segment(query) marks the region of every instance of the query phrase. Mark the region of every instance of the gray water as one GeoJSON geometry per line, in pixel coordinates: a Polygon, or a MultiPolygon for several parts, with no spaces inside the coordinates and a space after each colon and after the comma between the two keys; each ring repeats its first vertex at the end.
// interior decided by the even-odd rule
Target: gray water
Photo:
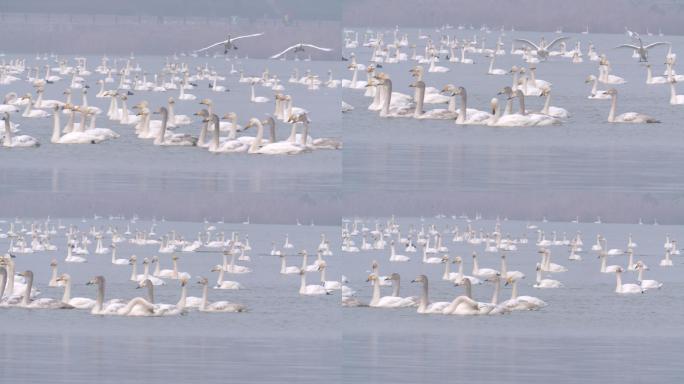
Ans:
{"type": "MultiPolygon", "coordinates": [[[[330,376],[333,380],[339,373],[341,355],[339,325],[339,295],[320,297],[305,297],[298,294],[300,280],[298,275],[279,275],[280,259],[270,255],[272,241],[281,249],[287,234],[295,249],[284,250],[289,265],[301,265],[301,257],[296,255],[302,248],[310,251],[309,264],[314,261],[321,234],[325,234],[335,255],[325,258],[328,265],[327,280],[340,279],[338,228],[321,226],[213,224],[218,228],[213,233],[237,231],[242,239],[249,236],[251,262],[235,262],[252,268],[252,274],[226,274],[224,279],[237,281],[245,286],[245,290],[209,290],[209,301],[227,300],[248,305],[248,313],[202,313],[193,311],[184,316],[157,318],[138,318],[95,316],[84,310],[29,310],[5,307],[2,312],[0,380],[4,382],[40,382],[67,383],[101,381],[107,383],[121,382],[148,383],[179,382],[251,382],[276,383],[289,379],[297,382],[318,383],[321,377],[330,376]]],[[[111,255],[95,255],[93,243],[86,264],[64,263],[65,237],[60,234],[53,239],[59,251],[16,255],[17,272],[30,268],[35,274],[35,284],[41,291],[41,297],[61,298],[62,289],[46,287],[50,276],[49,262],[54,258],[59,260],[59,273],[69,273],[72,278],[72,297],[95,297],[96,288],[84,284],[95,275],[102,274],[106,279],[106,299],[145,296],[145,290],[135,289],[136,283],[129,280],[132,267],[111,265],[111,255]]],[[[187,295],[201,297],[201,286],[196,283],[198,275],[208,277],[212,287],[218,275],[209,270],[222,259],[220,249],[216,252],[179,253],[179,270],[192,274],[187,295]]],[[[118,243],[117,258],[128,258],[132,253],[138,256],[138,273],[142,273],[141,262],[143,257],[160,256],[162,269],[171,267],[171,254],[157,254],[158,246],[136,246],[127,242],[118,243]]],[[[207,228],[203,223],[157,221],[155,232],[160,235],[174,229],[186,239],[196,239],[196,233],[207,228]]],[[[166,285],[155,287],[155,301],[159,303],[177,303],[180,292],[179,282],[168,279],[166,285]]],[[[122,232],[126,230],[126,221],[105,219],[96,221],[62,220],[63,224],[75,224],[85,231],[91,226],[116,226],[122,232]]],[[[140,221],[131,225],[131,231],[150,229],[151,221],[140,221]]],[[[319,273],[310,273],[306,284],[315,284],[319,273]]],[[[10,240],[2,239],[0,246],[5,250],[10,240]]],[[[5,231],[9,224],[0,224],[5,231]]]]}
{"type": "MultiPolygon", "coordinates": [[[[120,134],[121,138],[96,145],[51,145],[52,119],[24,119],[18,112],[11,117],[24,133],[35,137],[43,144],[39,148],[0,152],[0,192],[4,197],[0,206],[7,215],[60,216],[72,217],[101,212],[122,212],[128,215],[163,215],[184,220],[201,220],[221,209],[227,218],[237,221],[250,216],[263,222],[294,223],[296,219],[322,221],[336,225],[339,216],[337,201],[341,182],[341,151],[320,150],[298,156],[257,156],[245,154],[213,154],[198,148],[153,146],[151,140],[141,140],[135,136],[133,127],[112,122],[103,115],[97,119],[97,126],[110,128],[120,134]],[[256,205],[268,206],[269,212],[248,208],[256,205]]],[[[251,117],[263,118],[274,112],[273,91],[268,87],[256,86],[256,95],[270,97],[270,103],[251,103],[249,83],[239,83],[239,74],[229,74],[232,64],[237,70],[244,69],[245,76],[260,76],[265,69],[278,76],[285,87],[283,93],[292,95],[294,105],[310,111],[312,136],[341,138],[339,110],[339,91],[322,86],[313,92],[303,85],[287,83],[292,71],[297,67],[302,78],[308,68],[326,82],[328,69],[336,70],[337,62],[289,61],[201,57],[180,57],[191,68],[208,65],[227,78],[218,83],[227,87],[229,92],[211,92],[206,80],[198,82],[198,87],[188,92],[197,96],[197,100],[178,100],[178,89],[165,92],[134,91],[127,101],[128,109],[142,100],[148,101],[152,110],[165,105],[169,96],[176,99],[175,113],[191,115],[201,109],[198,101],[206,97],[213,99],[215,112],[220,116],[232,111],[237,112],[239,125],[244,126],[251,117]]],[[[90,56],[87,67],[94,73],[86,80],[89,85],[88,102],[106,112],[110,98],[95,98],[100,86],[95,82],[103,76],[93,72],[101,57],[90,56]]],[[[167,58],[159,56],[140,56],[135,59],[145,71],[152,73],[162,68],[167,58]]],[[[64,100],[63,93],[70,82],[70,76],[46,88],[44,99],[64,100]]],[[[9,85],[0,85],[0,93],[16,92],[20,95],[33,90],[26,81],[18,81],[9,85]]],[[[193,124],[180,127],[175,131],[198,135],[202,124],[198,117],[193,124]]],[[[276,135],[282,140],[289,135],[290,125],[279,121],[276,135]]],[[[34,56],[27,56],[27,67],[42,66],[53,61],[36,61],[34,56]]],[[[73,90],[73,103],[81,104],[80,90],[73,90]]],[[[256,136],[255,131],[246,131],[246,135],[256,136]]],[[[23,56],[7,54],[5,58],[23,56]]],[[[119,83],[106,86],[109,90],[119,83]]],[[[68,119],[63,114],[62,125],[68,119]]]]}
{"type": "MultiPolygon", "coordinates": [[[[546,127],[515,127],[457,126],[451,121],[380,118],[377,113],[366,109],[372,99],[363,96],[363,91],[344,89],[342,98],[357,109],[343,115],[347,147],[343,161],[347,214],[388,215],[400,211],[406,215],[468,210],[474,207],[491,215],[504,214],[519,218],[545,215],[566,220],[577,215],[601,215],[614,221],[636,222],[639,217],[655,217],[672,222],[682,221],[682,173],[678,165],[684,160],[681,149],[684,133],[681,129],[684,107],[669,105],[669,85],[645,85],[646,69],[631,57],[632,51],[612,49],[628,39],[623,35],[565,34],[570,37],[568,51],[578,38],[585,54],[591,40],[599,53],[606,53],[613,67],[612,74],[626,78],[627,84],[615,86],[619,91],[618,113],[633,111],[650,114],[661,120],[662,124],[610,124],[606,122],[610,101],[587,99],[591,87],[583,82],[589,74],[598,75],[598,63],[585,58],[582,64],[574,64],[568,59],[552,58],[537,65],[536,77],[553,83],[551,104],[565,108],[573,115],[562,125],[546,127]]],[[[446,73],[428,73],[426,63],[425,84],[440,89],[448,83],[465,86],[468,93],[468,107],[489,111],[489,102],[500,89],[511,84],[511,75],[487,76],[488,59],[479,54],[469,54],[476,64],[464,65],[443,60],[438,64],[452,69],[446,73]]],[[[507,55],[496,57],[495,68],[509,69],[523,63],[519,55],[508,55],[511,38],[527,38],[535,42],[545,35],[548,41],[558,36],[552,33],[508,32],[503,41],[507,55]]],[[[384,65],[379,71],[388,73],[393,81],[394,91],[413,95],[409,70],[417,63],[410,61],[384,65]]],[[[663,76],[666,47],[650,52],[654,76],[663,76]]],[[[673,52],[681,51],[684,41],[679,35],[648,39],[672,41],[673,52]]],[[[526,97],[527,109],[542,109],[544,98],[526,97]]],[[[355,50],[360,63],[370,60],[371,48],[361,47],[355,50]]],[[[418,44],[420,54],[426,40],[417,40],[418,29],[408,29],[409,41],[418,44]]],[[[450,30],[448,34],[472,39],[473,31],[450,30]]],[[[488,48],[492,47],[498,37],[498,31],[486,35],[488,48]]],[[[436,39],[441,34],[423,28],[436,39]]],[[[392,39],[392,31],[387,31],[385,40],[392,39]]],[[[599,84],[599,89],[608,89],[611,85],[599,84]]],[[[365,73],[360,72],[359,80],[365,80],[365,73]]],[[[426,105],[426,109],[442,106],[426,105]]],[[[410,55],[410,48],[401,51],[410,55]]]]}
{"type": "MultiPolygon", "coordinates": [[[[517,284],[519,295],[535,296],[547,302],[548,306],[537,311],[516,312],[500,316],[473,316],[469,317],[417,314],[414,309],[342,308],[343,354],[342,382],[482,382],[573,383],[582,381],[635,383],[646,382],[666,383],[679,381],[684,377],[678,345],[682,342],[680,319],[684,316],[684,309],[680,304],[682,258],[676,255],[673,268],[659,267],[666,233],[678,239],[684,232],[682,226],[667,226],[547,222],[533,222],[550,237],[553,230],[557,231],[559,240],[565,231],[570,239],[577,231],[581,231],[584,244],[583,261],[575,262],[566,259],[570,252],[567,246],[551,246],[552,261],[568,268],[566,273],[545,274],[544,278],[558,279],[566,286],[559,289],[534,289],[535,263],[540,260],[536,246],[536,230],[526,229],[526,222],[503,221],[502,232],[515,238],[529,236],[529,245],[518,245],[518,251],[508,253],[508,270],[519,270],[527,276],[517,284]],[[600,264],[595,252],[590,251],[598,232],[606,237],[610,248],[626,249],[627,235],[631,232],[637,245],[634,260],[643,260],[650,268],[644,276],[664,283],[662,289],[635,295],[615,294],[615,275],[599,273],[600,264]]],[[[428,275],[431,302],[448,301],[463,293],[463,289],[441,279],[444,268],[443,264],[421,264],[421,253],[407,253],[399,246],[397,253],[412,257],[409,263],[389,263],[389,249],[344,254],[345,271],[361,300],[370,300],[371,288],[365,281],[373,259],[380,262],[380,275],[401,274],[401,296],[419,296],[421,287],[409,282],[419,274],[428,275]]],[[[477,252],[480,268],[500,269],[500,253],[484,253],[484,244],[451,243],[452,234],[443,233],[443,242],[452,258],[460,254],[464,261],[464,273],[471,274],[472,263],[471,252],[477,252]]],[[[463,220],[403,218],[398,220],[405,237],[410,224],[418,230],[424,225],[436,224],[439,231],[444,232],[447,224],[464,230],[468,224],[463,220]]],[[[490,301],[493,290],[491,283],[472,286],[475,300],[490,301]]],[[[493,231],[495,223],[492,219],[471,222],[474,230],[493,231]]],[[[608,263],[626,266],[627,255],[609,258],[608,263]]],[[[623,283],[635,283],[636,272],[623,273],[623,283]]],[[[365,224],[373,230],[376,221],[384,225],[386,219],[368,219],[365,224]]],[[[510,298],[510,287],[503,287],[499,300],[510,298]]],[[[382,296],[391,294],[390,288],[382,287],[382,296]]],[[[361,238],[355,238],[358,247],[361,238]]]]}

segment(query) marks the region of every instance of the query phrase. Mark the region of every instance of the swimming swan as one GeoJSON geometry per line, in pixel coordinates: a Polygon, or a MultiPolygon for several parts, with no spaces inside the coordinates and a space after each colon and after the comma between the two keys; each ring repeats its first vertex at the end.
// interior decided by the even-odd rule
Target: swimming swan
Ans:
{"type": "Polygon", "coordinates": [[[617,101],[618,92],[615,88],[611,88],[604,93],[611,96],[611,106],[609,112],[608,118],[608,122],[613,123],[659,123],[660,121],[648,115],[643,114],[634,112],[629,112],[621,114],[616,117],[617,101]]]}

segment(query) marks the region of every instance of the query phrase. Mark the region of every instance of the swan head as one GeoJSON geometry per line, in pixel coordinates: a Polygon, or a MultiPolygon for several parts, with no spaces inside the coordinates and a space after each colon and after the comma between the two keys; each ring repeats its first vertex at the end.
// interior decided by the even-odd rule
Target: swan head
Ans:
{"type": "Polygon", "coordinates": [[[248,124],[244,126],[244,130],[248,129],[249,128],[257,126],[262,123],[260,121],[260,120],[256,118],[251,118],[248,123],[248,124]]]}
{"type": "Polygon", "coordinates": [[[59,264],[58,263],[56,259],[52,259],[50,265],[51,267],[55,267],[59,264]]]}
{"type": "Polygon", "coordinates": [[[417,81],[409,85],[409,87],[421,89],[425,89],[425,83],[422,81],[417,81]]]}
{"type": "Polygon", "coordinates": [[[476,252],[473,252],[472,254],[472,258],[475,259],[476,259],[477,255],[476,252]]]}
{"type": "Polygon", "coordinates": [[[71,278],[69,274],[63,274],[59,276],[56,281],[59,282],[66,282],[70,280],[71,278]]]}
{"type": "Polygon", "coordinates": [[[158,262],[159,261],[159,257],[157,256],[153,256],[151,259],[151,263],[153,264],[158,262]]]}
{"type": "Polygon", "coordinates": [[[453,95],[456,87],[452,84],[446,84],[441,91],[441,93],[448,93],[452,95],[453,95]]]}
{"type": "Polygon", "coordinates": [[[219,272],[223,270],[223,266],[221,265],[216,265],[212,267],[210,271],[213,272],[219,272]]]}
{"type": "Polygon", "coordinates": [[[501,95],[505,95],[509,96],[513,94],[513,91],[511,87],[509,86],[507,86],[503,88],[496,94],[501,95]]]}
{"type": "Polygon", "coordinates": [[[199,104],[204,105],[205,105],[209,106],[213,104],[212,100],[208,98],[207,98],[200,100],[199,104]]]}
{"type": "Polygon", "coordinates": [[[448,263],[449,259],[448,255],[445,255],[441,257],[441,262],[444,263],[448,263]]]}
{"type": "Polygon", "coordinates": [[[92,278],[92,279],[87,282],[86,281],[86,285],[90,285],[103,284],[105,280],[103,276],[99,275],[92,278]]]}
{"type": "Polygon", "coordinates": [[[209,116],[208,110],[206,109],[201,109],[200,111],[193,113],[193,115],[198,116],[200,116],[204,118],[203,122],[209,121],[205,119],[209,116]]]}
{"type": "Polygon", "coordinates": [[[618,274],[622,273],[623,272],[623,268],[622,267],[618,267],[615,269],[615,273],[618,274]]]}
{"type": "Polygon", "coordinates": [[[590,83],[596,80],[596,76],[592,75],[590,75],[585,79],[585,83],[590,83]]]}
{"type": "Polygon", "coordinates": [[[175,99],[173,97],[169,97],[168,100],[168,104],[172,105],[175,104],[175,99]]]}
{"type": "Polygon", "coordinates": [[[176,261],[180,259],[179,258],[178,256],[174,254],[173,256],[172,254],[172,261],[176,261]]]}
{"type": "Polygon", "coordinates": [[[141,281],[140,281],[137,286],[136,289],[142,288],[145,287],[151,286],[153,285],[150,279],[145,279],[141,281]]]}
{"type": "Polygon", "coordinates": [[[551,91],[552,90],[548,87],[544,87],[541,89],[540,96],[540,97],[544,97],[550,95],[551,91]]]}
{"type": "Polygon", "coordinates": [[[384,279],[387,281],[400,281],[400,275],[397,273],[392,273],[392,274],[384,279]]]}
{"type": "Polygon", "coordinates": [[[616,96],[618,93],[617,89],[613,88],[607,89],[609,90],[604,91],[604,95],[605,94],[612,96],[616,96]]]}
{"type": "Polygon", "coordinates": [[[203,285],[207,285],[208,283],[208,279],[205,277],[201,277],[200,275],[198,282],[198,284],[203,285]]]}
{"type": "Polygon", "coordinates": [[[424,275],[420,274],[422,275],[419,275],[414,279],[410,282],[415,283],[424,283],[428,281],[428,278],[424,275]]]}
{"type": "Polygon", "coordinates": [[[488,278],[484,280],[490,282],[495,282],[500,280],[501,276],[501,274],[497,272],[494,276],[488,278]]]}
{"type": "Polygon", "coordinates": [[[490,107],[493,115],[494,114],[495,114],[498,107],[498,102],[499,104],[498,98],[495,97],[490,100],[490,107]]]}
{"type": "Polygon", "coordinates": [[[323,261],[320,261],[318,264],[318,271],[321,271],[327,268],[327,262],[323,261]]]}
{"type": "Polygon", "coordinates": [[[131,255],[133,256],[130,256],[128,260],[129,260],[129,265],[133,265],[136,264],[137,260],[137,256],[135,255],[131,255]]]}
{"type": "Polygon", "coordinates": [[[33,278],[33,272],[30,270],[26,270],[26,271],[18,273],[18,275],[26,278],[29,279],[33,278]]]}
{"type": "Polygon", "coordinates": [[[377,280],[378,280],[378,276],[376,274],[372,273],[368,276],[366,282],[373,282],[377,280]]]}

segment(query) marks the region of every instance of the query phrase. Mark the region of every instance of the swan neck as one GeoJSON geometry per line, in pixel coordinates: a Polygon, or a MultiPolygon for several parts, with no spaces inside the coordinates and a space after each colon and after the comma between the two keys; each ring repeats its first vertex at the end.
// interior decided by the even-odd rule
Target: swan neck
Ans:
{"type": "Polygon", "coordinates": [[[393,284],[393,291],[392,296],[397,297],[399,297],[400,291],[400,280],[398,279],[394,280],[392,280],[393,284]]]}
{"type": "Polygon", "coordinates": [[[613,122],[615,120],[615,116],[617,105],[617,95],[613,94],[612,96],[611,94],[611,105],[609,113],[608,120],[609,122],[613,122]]]}
{"type": "Polygon", "coordinates": [[[71,279],[66,279],[65,284],[64,291],[62,299],[62,302],[68,304],[71,298],[71,279]]]}

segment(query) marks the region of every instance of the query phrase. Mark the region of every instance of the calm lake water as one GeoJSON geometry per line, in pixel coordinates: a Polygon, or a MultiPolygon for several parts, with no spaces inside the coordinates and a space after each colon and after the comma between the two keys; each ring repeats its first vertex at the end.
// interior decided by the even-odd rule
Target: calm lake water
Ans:
{"type": "MultiPolygon", "coordinates": [[[[631,51],[612,49],[628,39],[624,35],[564,34],[570,37],[568,50],[579,40],[585,55],[583,64],[574,64],[568,59],[553,58],[537,65],[536,77],[553,83],[552,105],[566,108],[573,115],[561,126],[503,128],[480,126],[456,126],[450,121],[380,118],[377,113],[366,109],[371,99],[363,96],[363,91],[344,89],[342,98],[357,109],[342,116],[345,128],[344,181],[347,214],[389,215],[400,211],[411,216],[477,209],[492,215],[505,214],[519,218],[545,215],[566,220],[577,215],[601,215],[612,220],[635,222],[641,216],[681,223],[684,174],[678,166],[684,159],[682,154],[684,107],[669,105],[669,85],[646,85],[646,68],[631,57],[631,51]],[[607,54],[613,68],[612,73],[627,80],[626,84],[616,86],[619,90],[618,112],[636,111],[658,117],[662,124],[635,125],[606,123],[610,101],[586,99],[591,87],[584,83],[587,75],[598,75],[598,63],[587,59],[586,52],[590,41],[595,44],[597,52],[607,54]]],[[[488,111],[490,101],[501,88],[511,84],[511,75],[487,76],[488,59],[479,54],[469,54],[476,64],[464,65],[443,60],[438,64],[452,69],[446,73],[425,73],[425,84],[440,89],[448,83],[465,86],[468,93],[468,107],[488,111]]],[[[495,68],[507,69],[523,63],[520,56],[508,54],[513,36],[537,41],[544,35],[548,41],[558,36],[552,33],[508,32],[503,41],[507,55],[496,57],[495,68]]],[[[394,91],[413,95],[409,70],[416,62],[410,61],[384,65],[381,69],[392,77],[394,91]]],[[[663,76],[666,48],[652,50],[650,55],[654,76],[663,76]]],[[[652,41],[664,39],[673,43],[673,52],[682,51],[684,38],[678,36],[650,37],[652,41]]],[[[527,109],[541,109],[544,98],[526,97],[527,109]]],[[[367,63],[371,55],[370,48],[361,47],[355,50],[360,62],[367,63]]],[[[418,30],[408,29],[409,41],[424,47],[425,40],[417,40],[418,30]]],[[[471,39],[475,31],[452,31],[448,34],[471,39]]],[[[494,45],[499,33],[486,34],[488,49],[494,45]]],[[[441,34],[424,28],[436,39],[441,34]]],[[[599,89],[609,89],[608,85],[600,84],[599,89]]],[[[385,39],[393,39],[390,30],[385,39]]],[[[366,80],[363,71],[358,80],[366,80]]],[[[440,106],[426,105],[426,109],[440,106]]]]}

